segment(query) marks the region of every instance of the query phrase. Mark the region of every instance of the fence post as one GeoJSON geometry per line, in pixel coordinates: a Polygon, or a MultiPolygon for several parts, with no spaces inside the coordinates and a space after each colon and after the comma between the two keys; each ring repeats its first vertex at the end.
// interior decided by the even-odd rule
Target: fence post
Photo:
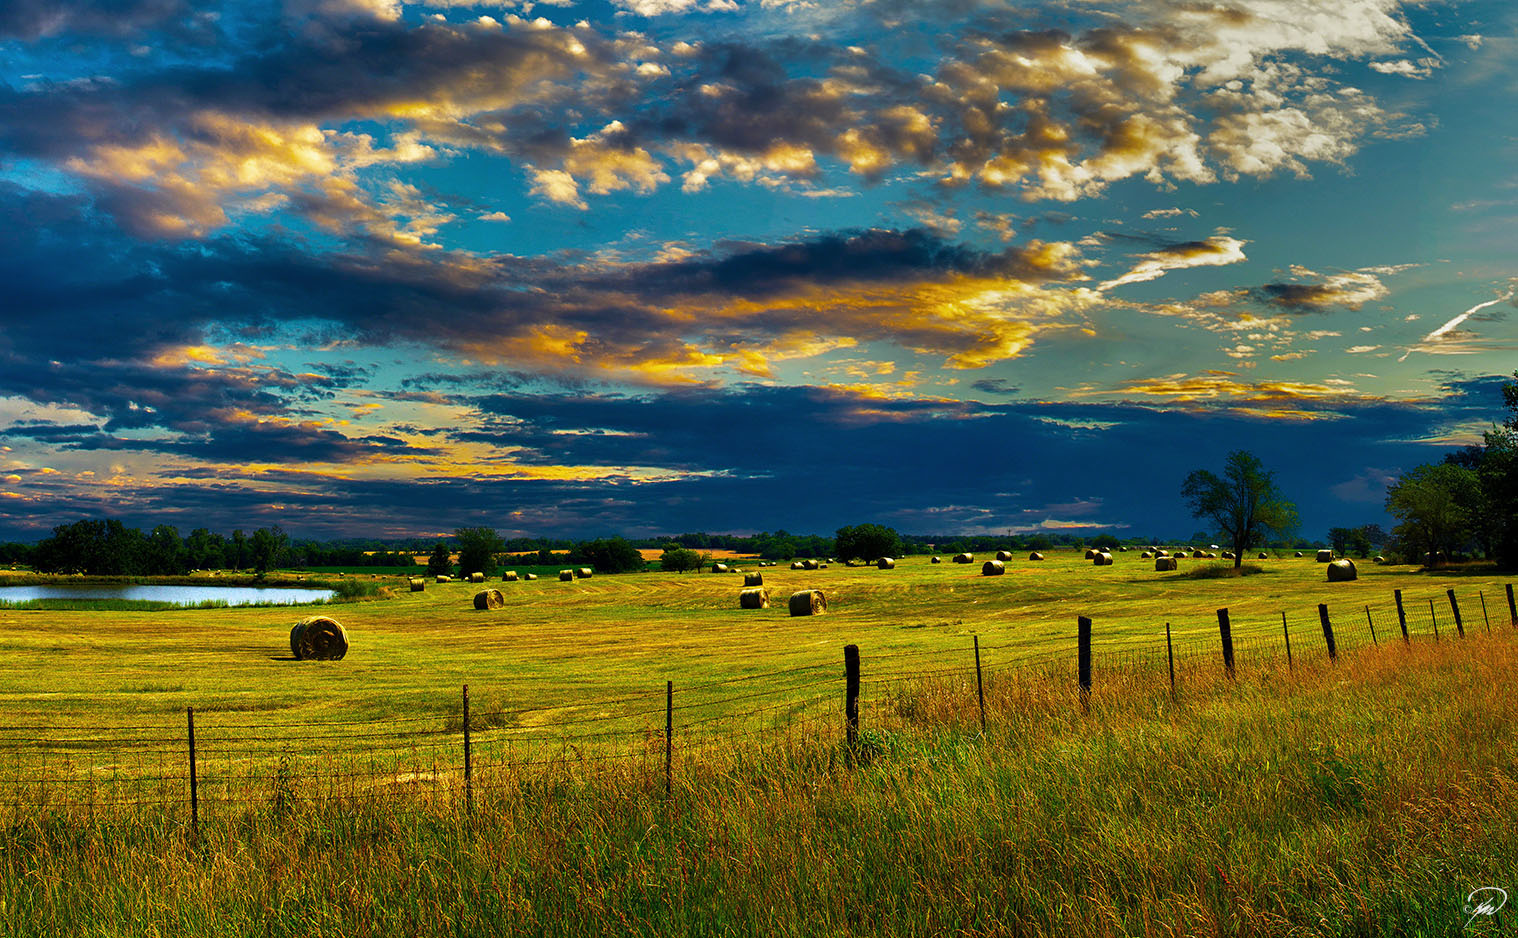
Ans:
{"type": "Polygon", "coordinates": [[[974,636],[974,643],[977,680],[977,690],[982,731],[983,736],[986,729],[986,723],[983,688],[981,661],[978,643],[978,636],[974,636]]]}
{"type": "Polygon", "coordinates": [[[1172,696],[1174,698],[1176,694],[1176,688],[1172,641],[1170,623],[1166,621],[1167,656],[1169,667],[1169,673],[1172,696]]]}
{"type": "Polygon", "coordinates": [[[1219,624],[1224,664],[1227,673],[1231,680],[1235,677],[1235,671],[1234,652],[1232,640],[1229,612],[1227,608],[1217,609],[1217,616],[1219,624]]]}
{"type": "Polygon", "coordinates": [[[1453,588],[1449,588],[1447,593],[1457,627],[1459,637],[1464,638],[1463,623],[1458,604],[1453,588]]]}
{"type": "Polygon", "coordinates": [[[1078,679],[1083,713],[1089,713],[1089,700],[1091,685],[1091,638],[1092,620],[1081,615],[1078,619],[1078,679]]]}
{"type": "Polygon", "coordinates": [[[1434,601],[1431,597],[1429,601],[1430,609],[1430,613],[1434,636],[1436,643],[1439,639],[1439,634],[1437,624],[1437,619],[1434,601]]]}
{"type": "Polygon", "coordinates": [[[187,707],[189,774],[191,803],[192,813],[192,832],[198,834],[198,779],[193,707],[187,707]]]}
{"type": "Polygon", "coordinates": [[[1511,624],[1515,627],[1518,627],[1518,607],[1515,602],[1513,585],[1510,583],[1506,585],[1506,594],[1507,602],[1509,607],[1511,624]]]}
{"type": "Polygon", "coordinates": [[[1333,631],[1329,616],[1327,604],[1319,604],[1318,608],[1320,617],[1321,626],[1327,646],[1329,656],[1331,661],[1336,661],[1337,656],[1336,647],[1333,631]]]}
{"type": "Polygon", "coordinates": [[[1404,642],[1410,644],[1410,640],[1401,589],[1396,589],[1394,595],[1399,623],[1404,640],[1404,642]]]}
{"type": "Polygon", "coordinates": [[[860,685],[860,664],[858,645],[849,644],[844,647],[844,656],[846,676],[846,741],[851,750],[856,746],[859,727],[858,700],[860,685]]]}
{"type": "Polygon", "coordinates": [[[463,722],[464,766],[464,773],[466,789],[466,809],[468,814],[472,816],[474,812],[472,789],[472,765],[471,722],[468,685],[464,684],[462,690],[463,722]]]}
{"type": "Polygon", "coordinates": [[[1293,661],[1291,651],[1289,632],[1286,613],[1282,611],[1283,634],[1285,639],[1285,645],[1289,671],[1294,671],[1293,661]]]}
{"type": "Polygon", "coordinates": [[[666,746],[665,759],[666,779],[665,792],[666,800],[670,797],[672,786],[672,741],[673,719],[673,680],[667,680],[666,691],[666,731],[665,736],[666,746]]]}
{"type": "Polygon", "coordinates": [[[1483,613],[1483,618],[1487,633],[1490,634],[1490,622],[1487,607],[1484,598],[1484,591],[1478,591],[1483,613]]]}
{"type": "Polygon", "coordinates": [[[1374,623],[1368,604],[1365,607],[1365,610],[1368,623],[1373,641],[1373,645],[1378,645],[1378,640],[1375,630],[1374,623]]]}

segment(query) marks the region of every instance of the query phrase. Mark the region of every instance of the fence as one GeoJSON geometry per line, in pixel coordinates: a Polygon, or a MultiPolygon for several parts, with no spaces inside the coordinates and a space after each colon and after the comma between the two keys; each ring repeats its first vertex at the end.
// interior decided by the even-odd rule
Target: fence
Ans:
{"type": "Polygon", "coordinates": [[[40,814],[93,818],[146,814],[190,823],[251,812],[289,813],[298,806],[404,798],[436,808],[473,812],[476,798],[520,784],[522,776],[616,765],[668,797],[678,770],[675,758],[696,758],[716,746],[730,751],[745,741],[762,746],[858,746],[861,732],[929,718],[920,689],[929,685],[953,699],[950,711],[986,725],[985,687],[990,679],[1031,675],[1068,690],[1083,709],[1106,677],[1118,673],[1177,691],[1204,672],[1234,677],[1246,669],[1324,663],[1376,644],[1462,640],[1467,630],[1518,629],[1518,608],[1508,584],[1505,614],[1481,592],[1463,607],[1454,589],[1435,597],[1405,598],[1400,590],[1382,604],[1323,604],[1312,610],[1240,616],[1218,609],[1215,623],[1165,623],[1150,634],[1103,634],[1099,623],[1080,616],[1073,650],[1070,645],[984,644],[974,635],[968,647],[871,655],[854,645],[845,646],[842,676],[834,660],[677,687],[673,682],[644,694],[577,700],[578,716],[563,716],[564,704],[506,708],[472,702],[466,684],[456,709],[406,719],[287,722],[188,710],[165,723],[130,725],[92,732],[42,724],[0,726],[0,808],[12,827],[40,814]]]}

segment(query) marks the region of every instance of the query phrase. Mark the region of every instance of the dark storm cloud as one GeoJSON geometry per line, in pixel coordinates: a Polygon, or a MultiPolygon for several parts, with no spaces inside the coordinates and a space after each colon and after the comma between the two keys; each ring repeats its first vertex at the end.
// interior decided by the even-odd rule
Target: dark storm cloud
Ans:
{"type": "Polygon", "coordinates": [[[149,28],[178,22],[191,11],[187,0],[6,0],[0,7],[0,37],[13,37],[29,41],[47,37],[90,35],[116,37],[127,37],[149,28]]]}
{"type": "Polygon", "coordinates": [[[970,388],[986,393],[1001,395],[1016,395],[1021,389],[1017,386],[1011,385],[1004,379],[981,379],[971,383],[970,388]]]}

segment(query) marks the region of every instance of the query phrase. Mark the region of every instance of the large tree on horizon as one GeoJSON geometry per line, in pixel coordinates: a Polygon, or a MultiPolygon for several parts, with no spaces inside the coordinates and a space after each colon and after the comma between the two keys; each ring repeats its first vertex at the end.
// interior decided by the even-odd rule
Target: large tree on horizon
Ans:
{"type": "Polygon", "coordinates": [[[1182,489],[1182,495],[1194,516],[1210,521],[1216,526],[1223,539],[1231,542],[1235,569],[1241,567],[1244,553],[1267,534],[1285,536],[1298,525],[1298,515],[1295,505],[1284,497],[1275,484],[1273,472],[1266,471],[1259,459],[1247,451],[1237,450],[1228,455],[1221,478],[1208,470],[1195,470],[1186,477],[1182,489]]]}

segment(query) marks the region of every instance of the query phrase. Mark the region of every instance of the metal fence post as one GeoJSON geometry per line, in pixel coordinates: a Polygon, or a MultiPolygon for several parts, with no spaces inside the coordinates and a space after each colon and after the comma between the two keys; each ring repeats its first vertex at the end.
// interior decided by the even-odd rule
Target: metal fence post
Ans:
{"type": "Polygon", "coordinates": [[[198,834],[198,783],[197,758],[193,707],[187,707],[189,770],[189,774],[192,816],[192,831],[198,834]]]}
{"type": "Polygon", "coordinates": [[[856,746],[859,729],[858,698],[860,687],[860,667],[859,650],[857,645],[850,644],[844,647],[846,686],[846,741],[851,750],[856,746]]]}
{"type": "Polygon", "coordinates": [[[1329,656],[1331,661],[1336,661],[1337,656],[1335,639],[1329,616],[1327,604],[1319,604],[1318,608],[1320,617],[1321,626],[1327,646],[1329,656]]]}
{"type": "Polygon", "coordinates": [[[469,815],[473,816],[474,810],[472,787],[472,766],[471,721],[468,685],[464,683],[462,691],[463,721],[464,771],[466,790],[466,809],[469,815]]]}
{"type": "Polygon", "coordinates": [[[1455,620],[1459,637],[1464,638],[1463,622],[1454,589],[1451,588],[1447,590],[1447,594],[1455,620]]]}
{"type": "Polygon", "coordinates": [[[1089,713],[1089,701],[1091,686],[1091,642],[1092,620],[1081,615],[1078,619],[1078,679],[1083,713],[1089,713]]]}
{"type": "Polygon", "coordinates": [[[986,722],[983,687],[981,660],[978,644],[978,636],[974,636],[974,646],[977,681],[977,690],[982,732],[984,735],[986,728],[986,722]]]}

